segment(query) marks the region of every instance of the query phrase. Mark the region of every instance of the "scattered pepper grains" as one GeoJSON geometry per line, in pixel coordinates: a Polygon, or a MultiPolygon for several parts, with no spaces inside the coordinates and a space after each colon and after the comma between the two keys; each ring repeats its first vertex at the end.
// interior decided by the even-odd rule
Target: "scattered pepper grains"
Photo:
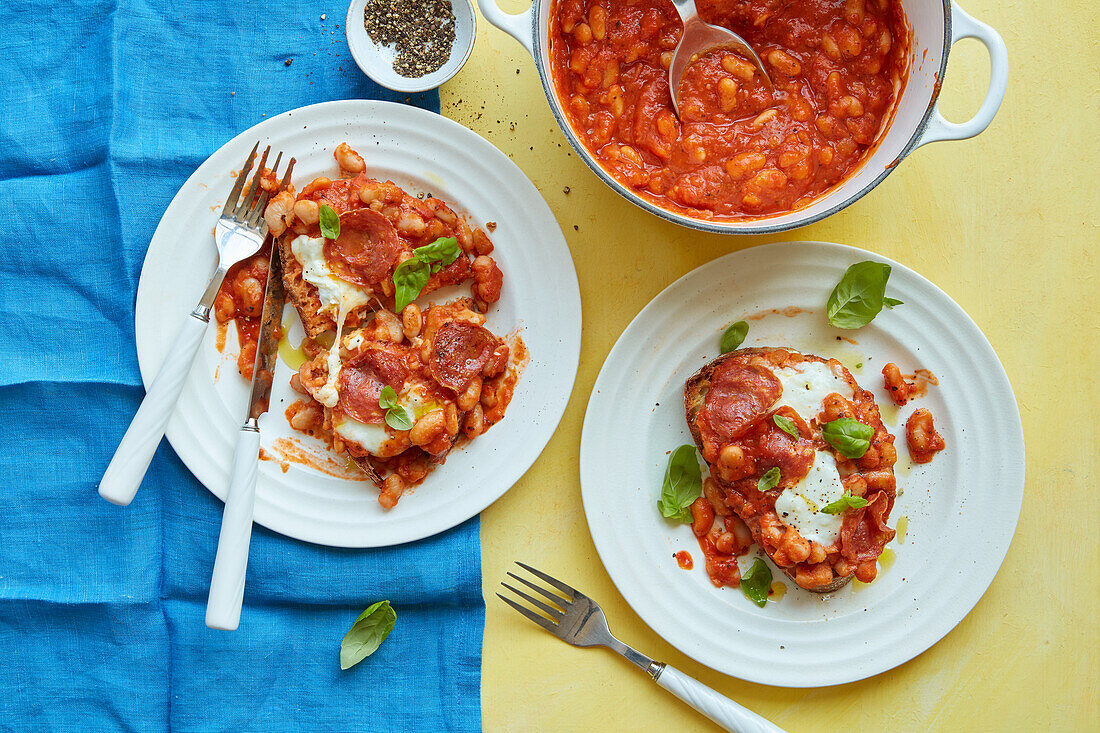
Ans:
{"type": "Polygon", "coordinates": [[[373,43],[386,45],[393,44],[396,52],[393,68],[396,73],[408,78],[420,77],[433,72],[442,67],[450,57],[455,38],[455,18],[450,0],[367,0],[364,12],[364,26],[373,43]]]}

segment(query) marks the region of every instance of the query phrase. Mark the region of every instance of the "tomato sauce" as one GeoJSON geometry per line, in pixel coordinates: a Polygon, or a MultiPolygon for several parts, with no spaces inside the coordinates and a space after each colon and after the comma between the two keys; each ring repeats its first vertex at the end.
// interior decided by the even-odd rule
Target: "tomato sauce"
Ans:
{"type": "Polygon", "coordinates": [[[240,349],[237,362],[239,372],[246,379],[252,379],[263,308],[264,289],[267,281],[272,240],[268,239],[257,253],[230,267],[215,299],[214,314],[219,330],[219,350],[224,346],[224,335],[222,330],[228,327],[229,321],[235,321],[240,349]]]}
{"type": "Polygon", "coordinates": [[[774,85],[770,89],[751,63],[730,51],[705,55],[687,68],[681,83],[679,120],[672,107],[667,71],[683,26],[670,0],[556,0],[550,19],[550,58],[555,88],[572,127],[590,153],[620,183],[663,208],[704,220],[739,220],[772,215],[804,207],[852,174],[876,143],[908,75],[909,28],[899,0],[698,0],[697,6],[703,19],[741,33],[762,59],[774,85]]]}

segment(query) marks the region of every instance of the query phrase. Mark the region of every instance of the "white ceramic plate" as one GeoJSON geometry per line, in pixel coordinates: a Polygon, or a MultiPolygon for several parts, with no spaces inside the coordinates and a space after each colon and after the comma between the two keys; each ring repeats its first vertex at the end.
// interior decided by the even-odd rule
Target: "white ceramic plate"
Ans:
{"type": "MultiPolygon", "coordinates": [[[[217,264],[211,230],[232,182],[232,177],[257,139],[297,159],[293,178],[299,187],[317,176],[337,174],[331,151],[345,140],[366,158],[369,174],[394,181],[413,192],[432,192],[481,225],[495,220],[495,257],[506,277],[501,299],[489,312],[487,327],[501,335],[518,330],[531,354],[504,421],[454,454],[388,513],[377,504],[377,490],[367,482],[348,480],[293,463],[285,473],[277,462],[261,460],[255,507],[255,521],[282,534],[321,544],[351,547],[385,546],[419,539],[450,528],[481,511],[508,490],[532,464],[553,434],[568,401],[578,366],[581,325],[579,287],[570,254],[555,218],[531,182],[505,155],[473,132],[441,116],[410,106],[374,101],[340,101],[309,106],[266,120],[228,142],[199,167],[176,195],[155,232],[142,271],[136,307],[136,340],[142,377],[148,387],[181,324],[198,299],[217,264]]],[[[216,350],[214,325],[209,329],[166,434],[188,468],[219,498],[225,498],[235,441],[247,400],[248,384],[237,373],[235,329],[231,326],[224,354],[216,350]]],[[[318,451],[322,446],[289,429],[283,412],[296,397],[287,384],[292,372],[280,359],[269,413],[261,419],[262,447],[269,452],[276,438],[293,436],[318,451]]],[[[297,322],[290,340],[302,337],[297,322]]]]}
{"type": "Polygon", "coordinates": [[[724,256],[687,274],[660,293],[628,326],[606,359],[590,399],[583,428],[580,464],[584,510],[600,557],[621,594],[646,623],[682,652],[717,670],[750,681],[792,688],[848,683],[888,670],[918,655],[948,633],[977,603],[1003,562],[1019,517],[1024,483],[1024,446],[1019,412],[1006,374],[984,335],[962,309],[932,283],[894,261],[887,293],[905,302],[856,332],[829,327],[823,309],[829,294],[849,265],[867,259],[890,261],[863,250],[833,244],[800,242],[761,246],[724,256]],[[719,337],[729,323],[754,315],[744,346],[777,345],[839,359],[879,401],[886,426],[897,436],[899,497],[891,515],[891,526],[906,515],[909,525],[904,541],[890,544],[895,559],[872,584],[820,595],[803,591],[776,571],[789,589],[781,601],[758,609],[736,588],[715,589],[706,576],[703,558],[689,525],[668,523],[656,507],[669,450],[692,441],[683,412],[683,384],[698,368],[718,354],[719,337]],[[914,408],[929,407],[948,447],[929,464],[913,466],[905,446],[904,421],[914,408]],[[886,396],[880,371],[886,361],[896,361],[904,372],[929,368],[941,381],[928,395],[898,410],[886,396]],[[672,555],[685,549],[697,560],[692,571],[680,570],[672,555]],[[803,310],[795,315],[768,312],[793,306],[803,310]]]}

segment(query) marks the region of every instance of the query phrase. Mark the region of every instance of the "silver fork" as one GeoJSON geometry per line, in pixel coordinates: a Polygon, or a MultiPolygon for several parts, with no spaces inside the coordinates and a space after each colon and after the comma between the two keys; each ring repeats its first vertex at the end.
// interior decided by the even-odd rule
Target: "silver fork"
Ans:
{"type": "Polygon", "coordinates": [[[670,665],[653,660],[621,642],[611,634],[602,610],[596,602],[573,588],[541,571],[520,562],[515,563],[554,589],[550,590],[509,571],[507,575],[543,597],[544,601],[502,581],[503,586],[542,612],[537,612],[499,593],[498,597],[521,614],[569,644],[582,647],[605,646],[615,651],[646,672],[661,686],[726,730],[744,733],[782,733],[782,729],[670,665]]]}
{"type": "MultiPolygon", "coordinates": [[[[99,494],[110,502],[125,506],[132,501],[165,430],[207,326],[211,309],[228,269],[258,251],[267,237],[268,227],[263,215],[270,193],[260,187],[260,182],[271,147],[264,150],[247,192],[242,194],[258,149],[258,141],[243,165],[216,224],[214,237],[219,257],[218,266],[198,304],[185,321],[112,459],[99,485],[99,494]]],[[[289,183],[295,160],[291,158],[280,185],[281,190],[289,183]]],[[[271,170],[276,174],[283,154],[279,153],[271,170]]]]}

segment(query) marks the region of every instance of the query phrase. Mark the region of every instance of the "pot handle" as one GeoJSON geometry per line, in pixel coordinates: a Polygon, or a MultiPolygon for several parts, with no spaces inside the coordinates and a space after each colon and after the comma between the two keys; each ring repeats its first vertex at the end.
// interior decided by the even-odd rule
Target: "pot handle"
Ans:
{"type": "Polygon", "coordinates": [[[507,33],[516,40],[534,57],[533,17],[538,3],[534,1],[527,10],[515,15],[503,12],[497,4],[496,0],[477,0],[482,15],[493,25],[507,33]]]}
{"type": "Polygon", "coordinates": [[[990,56],[990,79],[985,98],[978,112],[968,122],[956,123],[948,121],[939,111],[937,102],[927,127],[917,147],[933,142],[945,140],[960,140],[973,137],[984,131],[992,121],[998,110],[1006,93],[1008,76],[1008,59],[1006,46],[1001,36],[990,26],[977,20],[961,9],[957,3],[952,2],[952,45],[965,38],[975,38],[985,46],[990,56]]]}

